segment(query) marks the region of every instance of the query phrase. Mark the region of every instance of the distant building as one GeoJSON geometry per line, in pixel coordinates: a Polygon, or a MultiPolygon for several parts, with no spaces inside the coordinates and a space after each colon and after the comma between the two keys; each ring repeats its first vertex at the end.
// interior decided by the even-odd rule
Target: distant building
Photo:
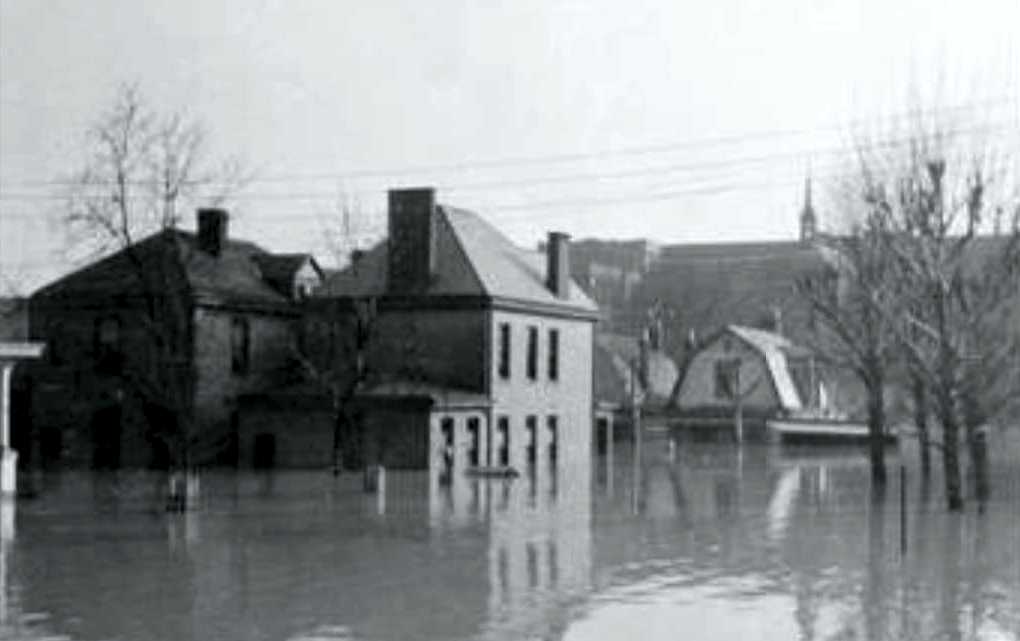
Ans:
{"type": "Polygon", "coordinates": [[[834,267],[833,256],[817,242],[819,219],[811,199],[811,188],[809,179],[805,184],[804,203],[798,215],[799,240],[656,245],[647,241],[582,241],[572,260],[573,274],[588,290],[600,305],[606,331],[639,336],[647,327],[649,310],[657,308],[667,316],[662,325],[661,348],[675,358],[682,368],[686,359],[703,339],[729,324],[739,324],[795,336],[814,322],[808,309],[797,296],[795,287],[798,279],[834,267]]]}
{"type": "MultiPolygon", "coordinates": [[[[366,372],[350,402],[357,419],[357,434],[346,439],[343,454],[349,464],[382,464],[387,467],[462,470],[469,467],[511,467],[516,469],[589,459],[591,448],[593,326],[599,309],[569,277],[570,243],[567,235],[551,232],[545,253],[521,250],[475,213],[438,204],[432,188],[390,191],[388,238],[368,251],[356,254],[347,268],[327,281],[312,303],[303,343],[314,369],[350,383],[360,358],[366,372]],[[351,345],[359,305],[372,307],[370,339],[361,350],[351,345]]],[[[290,440],[288,412],[280,410],[274,427],[267,424],[246,432],[251,441],[290,440]]],[[[330,454],[332,425],[307,426],[318,438],[325,459],[330,454]]]]}
{"type": "Polygon", "coordinates": [[[590,239],[583,239],[572,244],[570,263],[571,273],[573,277],[599,306],[604,328],[609,331],[635,334],[639,331],[643,318],[642,310],[632,310],[632,302],[645,277],[658,257],[660,249],[656,244],[644,239],[627,241],[590,239]]]}
{"type": "Polygon", "coordinates": [[[704,342],[691,358],[677,389],[675,405],[680,422],[691,427],[732,429],[738,401],[751,430],[763,430],[765,419],[780,416],[793,416],[810,412],[838,413],[827,379],[827,373],[822,371],[811,351],[778,334],[749,327],[729,325],[704,342]]]}
{"type": "Polygon", "coordinates": [[[46,359],[31,368],[33,431],[31,446],[46,460],[56,459],[102,467],[166,465],[171,455],[169,444],[185,423],[193,440],[188,453],[194,463],[236,460],[237,399],[241,394],[278,385],[291,360],[304,299],[318,286],[322,274],[310,255],[273,254],[252,243],[228,238],[228,212],[215,209],[199,209],[197,234],[168,228],[68,275],[32,294],[30,301],[30,333],[33,339],[47,342],[46,359]]]}

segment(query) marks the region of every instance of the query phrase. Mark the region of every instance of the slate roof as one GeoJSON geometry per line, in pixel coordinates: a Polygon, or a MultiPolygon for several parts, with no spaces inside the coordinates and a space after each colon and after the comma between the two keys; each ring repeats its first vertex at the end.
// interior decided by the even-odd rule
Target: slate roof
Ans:
{"type": "MultiPolygon", "coordinates": [[[[544,252],[526,250],[515,245],[500,232],[474,212],[445,206],[437,206],[436,273],[424,295],[434,296],[479,296],[554,307],[567,308],[594,315],[599,309],[575,282],[571,282],[567,298],[558,298],[545,287],[546,258],[544,252]]],[[[387,274],[387,242],[383,241],[365,252],[356,265],[351,265],[327,280],[317,295],[323,297],[380,296],[386,294],[387,274]]]]}
{"type": "Polygon", "coordinates": [[[194,297],[209,303],[228,305],[267,305],[276,306],[289,303],[289,297],[279,293],[264,277],[257,261],[274,256],[256,244],[239,240],[227,240],[219,255],[214,256],[199,249],[195,233],[179,230],[163,230],[138,241],[130,250],[124,249],[69,274],[37,291],[32,298],[40,299],[97,295],[125,295],[139,292],[138,269],[131,256],[132,251],[146,271],[164,269],[168,279],[183,279],[194,297]]]}

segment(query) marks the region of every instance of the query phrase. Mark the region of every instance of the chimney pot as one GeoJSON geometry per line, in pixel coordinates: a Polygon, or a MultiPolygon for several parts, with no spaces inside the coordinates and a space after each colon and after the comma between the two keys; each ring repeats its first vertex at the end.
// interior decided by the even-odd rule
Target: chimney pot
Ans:
{"type": "Polygon", "coordinates": [[[227,241],[229,216],[227,210],[215,208],[202,208],[197,211],[198,243],[200,249],[214,256],[219,256],[227,241]]]}

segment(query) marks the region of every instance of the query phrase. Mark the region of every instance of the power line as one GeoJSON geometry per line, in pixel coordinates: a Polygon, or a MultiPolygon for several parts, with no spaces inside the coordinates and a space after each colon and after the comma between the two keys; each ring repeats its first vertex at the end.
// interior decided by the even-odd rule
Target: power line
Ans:
{"type": "MultiPolygon", "coordinates": [[[[495,190],[508,188],[593,181],[614,180],[662,175],[681,172],[694,172],[712,169],[723,169],[745,165],[750,167],[775,161],[825,155],[837,156],[857,153],[857,148],[837,146],[706,161],[649,167],[611,172],[579,173],[561,175],[455,184],[437,184],[437,190],[452,192],[483,190],[495,190]]],[[[243,193],[234,196],[233,200],[250,201],[313,200],[335,200],[342,194],[335,192],[293,192],[243,193]]],[[[54,194],[10,192],[4,193],[0,190],[0,200],[17,201],[67,201],[69,196],[54,194]]],[[[1008,124],[988,124],[958,132],[964,134],[998,131],[1012,126],[1008,124]]],[[[880,148],[893,147],[914,142],[909,138],[882,141],[871,146],[880,148]]],[[[353,192],[360,194],[385,194],[387,189],[382,188],[353,192]]],[[[85,187],[102,187],[106,183],[96,183],[85,187]]],[[[137,195],[137,199],[151,199],[151,196],[137,195]]],[[[105,197],[102,193],[93,197],[105,197]]]]}
{"type": "MultiPolygon", "coordinates": [[[[923,117],[927,112],[923,109],[913,109],[878,118],[852,120],[844,124],[831,124],[813,128],[796,128],[743,133],[640,146],[625,147],[589,152],[579,152],[473,160],[442,164],[428,164],[388,168],[379,168],[347,172],[295,173],[251,178],[250,183],[292,182],[319,180],[337,180],[450,172],[520,166],[556,164],[611,157],[639,156],[701,148],[740,144],[755,140],[763,140],[831,131],[841,131],[856,125],[873,125],[887,121],[892,122],[909,118],[923,117]]],[[[931,113],[941,114],[971,111],[983,106],[1009,104],[1015,99],[1012,95],[1006,94],[993,98],[959,104],[935,110],[931,113]]],[[[75,180],[46,180],[7,181],[7,185],[28,187],[61,186],[74,186],[75,180]]],[[[195,180],[194,184],[221,184],[215,180],[195,180]]]]}

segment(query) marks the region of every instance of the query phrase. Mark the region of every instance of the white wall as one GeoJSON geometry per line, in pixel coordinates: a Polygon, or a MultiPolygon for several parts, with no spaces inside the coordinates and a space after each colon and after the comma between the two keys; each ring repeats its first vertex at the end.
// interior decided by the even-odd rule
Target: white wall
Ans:
{"type": "MultiPolygon", "coordinates": [[[[536,415],[538,442],[536,460],[547,460],[549,443],[548,416],[557,416],[559,440],[558,459],[560,467],[580,463],[586,465],[590,463],[592,432],[592,372],[593,322],[542,316],[493,309],[491,313],[489,375],[491,396],[493,400],[492,429],[495,436],[499,415],[509,416],[511,437],[510,466],[526,469],[526,448],[528,443],[525,422],[528,415],[536,415]],[[509,322],[511,329],[511,371],[509,380],[501,378],[498,371],[500,340],[499,325],[509,322]],[[536,381],[526,377],[528,326],[535,326],[538,330],[538,364],[536,381]],[[559,330],[559,374],[557,380],[551,381],[548,376],[549,332],[552,327],[559,330]]],[[[498,439],[493,440],[493,458],[496,462],[498,439]]]]}

